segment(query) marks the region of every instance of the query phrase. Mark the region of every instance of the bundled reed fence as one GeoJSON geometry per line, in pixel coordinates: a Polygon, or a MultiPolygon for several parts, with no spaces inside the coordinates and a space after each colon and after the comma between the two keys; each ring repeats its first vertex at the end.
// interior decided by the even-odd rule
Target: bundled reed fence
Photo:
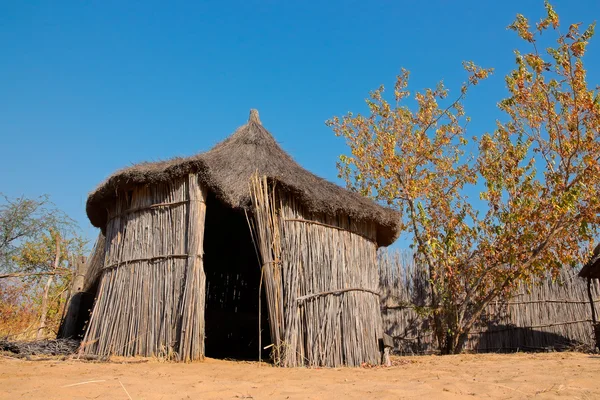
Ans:
{"type": "Polygon", "coordinates": [[[202,262],[202,246],[203,240],[206,192],[200,185],[196,174],[187,177],[151,186],[139,186],[129,191],[121,193],[114,208],[110,209],[106,233],[105,257],[96,302],[82,346],[83,353],[96,355],[149,356],[162,356],[186,361],[202,358],[204,353],[204,314],[205,280],[202,262]]]}
{"type": "MultiPolygon", "coordinates": [[[[577,278],[575,271],[564,269],[556,280],[548,278],[530,287],[521,286],[513,297],[507,300],[494,302],[488,306],[478,324],[470,333],[464,350],[475,352],[506,352],[522,350],[539,350],[576,348],[588,350],[594,348],[595,344],[592,330],[590,305],[587,294],[587,283],[582,279],[577,278]]],[[[421,308],[428,305],[429,295],[426,267],[415,263],[411,254],[407,252],[391,252],[381,251],[378,258],[379,264],[381,302],[384,330],[393,337],[396,352],[403,354],[417,354],[432,353],[436,351],[436,344],[427,318],[421,308]]],[[[596,281],[592,289],[596,313],[600,308],[600,288],[596,281]]]]}
{"type": "Polygon", "coordinates": [[[262,284],[265,288],[269,309],[271,336],[273,342],[275,363],[282,366],[357,366],[363,363],[380,364],[381,358],[378,339],[383,336],[379,307],[378,274],[376,260],[377,247],[375,243],[376,228],[373,223],[359,223],[343,215],[334,218],[321,214],[310,213],[291,195],[277,189],[263,177],[253,176],[251,186],[253,208],[252,227],[262,262],[262,284]]]}

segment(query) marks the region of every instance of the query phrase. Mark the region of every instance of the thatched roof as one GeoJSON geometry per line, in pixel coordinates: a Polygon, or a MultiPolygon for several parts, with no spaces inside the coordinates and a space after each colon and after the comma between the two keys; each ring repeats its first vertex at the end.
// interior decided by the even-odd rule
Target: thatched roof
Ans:
{"type": "Polygon", "coordinates": [[[592,256],[589,261],[585,264],[581,270],[578,275],[579,277],[596,279],[600,279],[600,244],[598,244],[594,250],[592,256]]]}
{"type": "Polygon", "coordinates": [[[183,176],[193,171],[198,173],[202,180],[217,196],[220,200],[233,208],[246,208],[250,205],[249,184],[251,175],[256,172],[276,181],[279,186],[295,195],[309,211],[323,213],[330,215],[345,214],[358,221],[374,221],[378,226],[377,241],[380,246],[390,245],[399,236],[399,215],[393,210],[383,207],[360,195],[342,188],[307,171],[292,159],[278,144],[270,133],[262,125],[255,110],[251,110],[249,122],[242,126],[232,135],[209,151],[185,158],[176,158],[166,161],[142,163],[117,171],[89,195],[86,206],[88,217],[94,226],[105,229],[107,214],[107,205],[113,202],[119,192],[134,185],[149,184],[166,181],[183,176]]]}

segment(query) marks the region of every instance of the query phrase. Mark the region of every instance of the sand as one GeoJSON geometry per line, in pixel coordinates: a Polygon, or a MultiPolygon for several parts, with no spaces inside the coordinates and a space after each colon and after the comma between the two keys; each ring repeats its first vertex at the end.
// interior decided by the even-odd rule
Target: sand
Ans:
{"type": "Polygon", "coordinates": [[[156,360],[134,363],[99,363],[76,361],[29,361],[0,357],[0,399],[253,399],[435,399],[512,399],[531,398],[600,399],[600,356],[578,353],[545,353],[538,354],[431,356],[393,358],[397,365],[388,368],[282,369],[263,364],[209,359],[202,363],[182,364],[160,362],[156,360]]]}

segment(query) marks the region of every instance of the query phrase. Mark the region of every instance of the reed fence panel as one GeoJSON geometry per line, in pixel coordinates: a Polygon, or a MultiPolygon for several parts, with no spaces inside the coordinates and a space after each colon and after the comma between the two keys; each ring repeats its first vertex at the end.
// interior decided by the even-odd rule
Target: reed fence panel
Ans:
{"type": "MultiPolygon", "coordinates": [[[[555,350],[578,348],[584,350],[593,349],[595,344],[591,319],[591,309],[588,298],[586,281],[577,277],[574,270],[565,268],[556,279],[547,278],[532,285],[519,287],[514,296],[507,300],[498,300],[487,307],[477,326],[472,329],[465,347],[466,352],[497,352],[555,350]]],[[[395,352],[402,354],[427,354],[437,352],[429,322],[423,311],[429,300],[429,284],[425,267],[415,263],[411,253],[381,251],[378,256],[382,314],[384,330],[394,338],[395,352]]],[[[600,311],[600,288],[595,281],[592,290],[596,311],[600,311]]]]}

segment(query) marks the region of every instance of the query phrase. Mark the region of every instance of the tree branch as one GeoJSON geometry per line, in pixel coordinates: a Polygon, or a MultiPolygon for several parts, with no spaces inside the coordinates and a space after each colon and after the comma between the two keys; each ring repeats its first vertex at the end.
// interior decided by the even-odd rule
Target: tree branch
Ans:
{"type": "Polygon", "coordinates": [[[56,271],[52,272],[48,272],[28,273],[16,273],[0,274],[0,279],[7,278],[18,278],[36,276],[60,275],[67,275],[69,271],[63,272],[65,271],[56,271]]]}

